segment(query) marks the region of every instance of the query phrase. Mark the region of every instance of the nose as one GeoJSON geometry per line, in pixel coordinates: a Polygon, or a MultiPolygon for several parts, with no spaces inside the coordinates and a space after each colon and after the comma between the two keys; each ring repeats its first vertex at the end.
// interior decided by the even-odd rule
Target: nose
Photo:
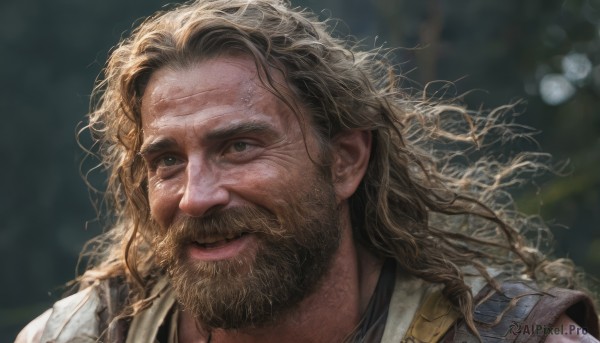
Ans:
{"type": "Polygon", "coordinates": [[[212,211],[227,205],[230,199],[230,195],[228,190],[222,187],[220,180],[220,175],[216,173],[208,166],[199,162],[194,162],[190,161],[187,166],[185,187],[184,192],[179,204],[179,207],[182,212],[192,217],[200,217],[212,211]]]}

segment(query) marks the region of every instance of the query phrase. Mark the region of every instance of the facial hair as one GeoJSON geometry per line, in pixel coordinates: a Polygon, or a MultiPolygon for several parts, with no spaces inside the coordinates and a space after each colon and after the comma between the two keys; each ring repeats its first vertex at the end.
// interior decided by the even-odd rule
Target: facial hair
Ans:
{"type": "Polygon", "coordinates": [[[222,210],[203,217],[183,217],[175,221],[165,233],[156,237],[155,244],[160,265],[167,269],[173,287],[184,310],[193,315],[204,328],[238,329],[261,326],[276,321],[278,317],[297,306],[305,297],[312,293],[329,268],[334,255],[338,249],[341,237],[341,231],[333,186],[324,181],[314,185],[311,192],[296,195],[272,212],[259,207],[241,207],[222,210]],[[200,261],[188,259],[187,248],[194,242],[213,237],[235,236],[253,234],[257,238],[258,248],[252,257],[242,253],[234,258],[217,261],[200,261]]]}

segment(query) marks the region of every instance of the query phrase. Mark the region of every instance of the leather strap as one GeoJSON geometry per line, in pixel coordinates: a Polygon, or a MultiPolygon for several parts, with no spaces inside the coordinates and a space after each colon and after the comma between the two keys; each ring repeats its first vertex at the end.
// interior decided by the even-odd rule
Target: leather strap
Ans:
{"type": "MultiPolygon", "coordinates": [[[[521,281],[515,281],[511,282],[505,282],[501,284],[499,292],[489,287],[484,288],[483,293],[483,300],[477,305],[473,314],[475,324],[479,334],[484,342],[513,342],[519,334],[516,325],[523,323],[543,295],[540,291],[536,290],[533,286],[521,281]]],[[[460,321],[445,337],[443,342],[454,342],[479,343],[480,341],[467,327],[464,321],[460,321]]]]}

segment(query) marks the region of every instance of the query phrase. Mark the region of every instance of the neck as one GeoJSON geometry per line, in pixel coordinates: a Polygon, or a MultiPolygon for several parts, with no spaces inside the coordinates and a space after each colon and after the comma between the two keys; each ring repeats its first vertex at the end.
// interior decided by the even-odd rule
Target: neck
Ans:
{"type": "MultiPolygon", "coordinates": [[[[353,238],[349,223],[344,223],[344,230],[338,251],[332,262],[332,266],[323,279],[316,291],[307,297],[295,308],[274,323],[267,326],[236,330],[227,330],[216,329],[211,332],[210,343],[243,342],[340,342],[352,334],[357,327],[376,286],[381,268],[382,262],[357,245],[353,238]]],[[[179,322],[179,342],[208,342],[208,334],[198,331],[193,318],[185,312],[181,312],[179,322]]]]}

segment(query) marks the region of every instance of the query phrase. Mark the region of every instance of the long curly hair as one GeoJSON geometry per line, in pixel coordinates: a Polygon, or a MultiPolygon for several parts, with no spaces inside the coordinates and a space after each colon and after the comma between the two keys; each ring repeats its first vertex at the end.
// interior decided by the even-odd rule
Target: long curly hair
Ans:
{"type": "Polygon", "coordinates": [[[151,226],[147,189],[147,171],[139,154],[142,138],[140,106],[145,87],[151,74],[165,66],[186,66],[220,54],[243,53],[254,59],[261,81],[268,90],[285,102],[301,121],[299,103],[307,109],[322,146],[326,148],[333,137],[344,130],[367,130],[372,133],[373,144],[367,172],[356,192],[349,200],[355,239],[376,256],[393,259],[406,272],[433,283],[441,284],[445,294],[473,330],[473,295],[463,279],[468,269],[491,280],[485,267],[494,266],[517,276],[568,287],[575,287],[576,275],[569,260],[549,260],[535,247],[526,244],[526,232],[544,232],[543,224],[516,211],[509,189],[545,168],[547,155],[524,152],[513,157],[495,158],[488,157],[486,148],[526,135],[510,119],[514,106],[501,107],[487,112],[469,111],[455,101],[429,98],[427,90],[418,93],[405,91],[401,88],[402,79],[383,48],[367,52],[348,40],[336,38],[329,32],[330,25],[307,11],[290,8],[290,4],[277,0],[203,0],[188,3],[157,13],[144,21],[112,51],[102,78],[96,85],[88,127],[96,144],[92,149],[100,156],[102,166],[108,173],[106,197],[109,216],[114,220],[106,233],[91,243],[92,264],[79,280],[84,284],[117,275],[127,278],[132,290],[132,313],[143,307],[148,287],[160,273],[155,263],[149,241],[151,226]],[[284,75],[288,87],[277,85],[271,77],[273,69],[284,75]]]}

